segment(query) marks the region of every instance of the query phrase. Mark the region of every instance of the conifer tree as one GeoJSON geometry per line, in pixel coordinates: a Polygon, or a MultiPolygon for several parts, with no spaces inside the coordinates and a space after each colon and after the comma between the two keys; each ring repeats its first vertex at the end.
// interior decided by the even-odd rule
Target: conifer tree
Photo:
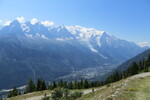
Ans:
{"type": "Polygon", "coordinates": [[[46,88],[46,84],[45,81],[42,81],[41,86],[41,90],[46,90],[47,86],[46,88]]]}
{"type": "Polygon", "coordinates": [[[39,91],[41,90],[42,79],[38,79],[37,82],[36,86],[36,90],[39,91]]]}
{"type": "Polygon", "coordinates": [[[83,79],[81,79],[80,84],[81,88],[84,88],[83,79]]]}
{"type": "Polygon", "coordinates": [[[14,87],[13,90],[8,93],[8,98],[11,97],[13,97],[19,95],[19,91],[15,88],[17,87],[14,87]]]}
{"type": "Polygon", "coordinates": [[[67,82],[65,81],[63,85],[64,88],[68,88],[67,82]]]}
{"type": "Polygon", "coordinates": [[[150,67],[150,53],[146,61],[146,67],[150,67]]]}
{"type": "Polygon", "coordinates": [[[84,82],[84,87],[85,89],[89,88],[89,84],[86,78],[84,82]]]}
{"type": "Polygon", "coordinates": [[[78,84],[77,80],[75,80],[73,85],[73,89],[78,89],[78,84]]]}
{"type": "Polygon", "coordinates": [[[28,86],[26,87],[26,91],[27,93],[35,91],[35,85],[33,81],[31,80],[33,79],[29,79],[28,86]]]}
{"type": "Polygon", "coordinates": [[[63,87],[63,81],[61,79],[58,83],[58,87],[63,87]]]}
{"type": "Polygon", "coordinates": [[[53,89],[57,87],[57,85],[55,81],[53,81],[52,88],[53,89]]]}
{"type": "Polygon", "coordinates": [[[68,84],[68,88],[71,89],[73,89],[73,84],[71,80],[68,84]]]}

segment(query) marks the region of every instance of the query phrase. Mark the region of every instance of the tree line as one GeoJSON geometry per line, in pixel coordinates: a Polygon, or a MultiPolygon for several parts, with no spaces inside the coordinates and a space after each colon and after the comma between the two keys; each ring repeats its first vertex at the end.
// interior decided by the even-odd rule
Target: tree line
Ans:
{"type": "Polygon", "coordinates": [[[76,81],[78,80],[68,82],[61,80],[57,83],[54,81],[48,86],[48,89],[54,90],[53,89],[58,87],[70,89],[85,89],[93,87],[97,87],[103,85],[103,82],[95,81],[93,81],[91,82],[86,79],[84,80],[82,79],[80,80],[76,81]]]}
{"type": "Polygon", "coordinates": [[[150,70],[149,71],[150,67],[150,54],[149,54],[147,59],[144,59],[138,62],[133,62],[130,67],[127,68],[124,72],[120,72],[116,71],[106,79],[105,84],[106,84],[118,81],[124,78],[126,78],[130,76],[132,76],[139,73],[145,72],[149,72],[150,70]]]}
{"type": "MultiPolygon", "coordinates": [[[[66,81],[60,80],[59,82],[53,81],[51,84],[47,85],[46,86],[46,82],[42,79],[37,79],[37,81],[35,82],[31,79],[29,79],[27,86],[23,94],[29,93],[37,91],[48,90],[53,90],[57,88],[62,88],[71,90],[69,89],[85,89],[94,87],[98,87],[104,85],[104,82],[94,81],[91,82],[86,79],[84,80],[82,79],[78,81],[77,80],[68,82],[66,81]]],[[[14,89],[8,93],[8,97],[13,97],[21,94],[16,88],[12,88],[14,89]]]]}
{"type": "MultiPolygon", "coordinates": [[[[31,79],[29,79],[28,84],[24,92],[25,93],[21,93],[23,94],[30,93],[36,91],[40,91],[48,89],[47,88],[45,81],[41,78],[39,80],[38,78],[36,82],[35,82],[31,79]]],[[[18,89],[17,90],[15,86],[13,89],[13,90],[8,93],[8,98],[11,97],[12,97],[16,96],[21,95],[20,91],[18,89]]]]}

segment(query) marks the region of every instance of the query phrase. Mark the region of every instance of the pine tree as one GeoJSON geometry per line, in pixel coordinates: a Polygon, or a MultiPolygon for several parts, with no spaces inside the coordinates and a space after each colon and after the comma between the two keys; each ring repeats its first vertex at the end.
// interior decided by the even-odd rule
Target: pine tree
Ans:
{"type": "Polygon", "coordinates": [[[57,85],[55,81],[53,81],[52,88],[53,89],[57,87],[57,85]]]}
{"type": "Polygon", "coordinates": [[[149,54],[147,59],[146,62],[146,67],[150,67],[150,54],[149,54]]]}
{"type": "Polygon", "coordinates": [[[80,84],[81,88],[83,89],[84,88],[84,84],[83,79],[81,79],[80,84]]]}
{"type": "Polygon", "coordinates": [[[139,68],[138,70],[138,66],[136,62],[132,62],[134,63],[132,64],[130,72],[132,76],[133,75],[138,74],[139,68]]]}
{"type": "Polygon", "coordinates": [[[38,79],[37,82],[36,86],[36,90],[39,91],[41,90],[42,79],[38,79]]]}
{"type": "Polygon", "coordinates": [[[63,85],[64,88],[68,88],[67,82],[65,81],[63,85]]]}
{"type": "Polygon", "coordinates": [[[35,85],[33,81],[31,80],[33,79],[29,79],[28,86],[26,87],[26,91],[27,93],[35,91],[35,85]]]}
{"type": "Polygon", "coordinates": [[[139,70],[143,70],[144,68],[141,60],[139,63],[139,70]]]}
{"type": "Polygon", "coordinates": [[[81,82],[76,83],[79,85],[77,86],[79,90],[80,88],[81,90],[82,85],[81,87],[81,82]]]}
{"type": "Polygon", "coordinates": [[[41,86],[41,90],[46,90],[47,89],[45,81],[42,81],[41,86]]]}
{"type": "Polygon", "coordinates": [[[45,82],[42,78],[37,80],[36,89],[37,91],[46,90],[47,86],[46,88],[46,83],[45,82]]]}
{"type": "Polygon", "coordinates": [[[71,80],[68,84],[68,88],[71,89],[73,89],[73,84],[71,80]]]}
{"type": "Polygon", "coordinates": [[[58,87],[63,87],[63,81],[61,79],[58,83],[58,87]]]}
{"type": "Polygon", "coordinates": [[[15,88],[17,87],[14,87],[13,90],[8,93],[8,98],[11,97],[13,97],[19,95],[19,91],[15,88]]]}
{"type": "Polygon", "coordinates": [[[84,87],[85,89],[89,88],[89,84],[86,78],[84,82],[84,87]]]}
{"type": "Polygon", "coordinates": [[[73,89],[78,89],[78,84],[77,80],[75,80],[73,85],[73,89]]]}

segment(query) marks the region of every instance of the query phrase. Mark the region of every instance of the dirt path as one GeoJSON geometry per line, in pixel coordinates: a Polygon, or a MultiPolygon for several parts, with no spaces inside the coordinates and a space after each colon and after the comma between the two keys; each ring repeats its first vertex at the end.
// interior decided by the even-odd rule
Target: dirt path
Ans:
{"type": "Polygon", "coordinates": [[[129,81],[136,78],[145,77],[150,76],[150,72],[146,72],[148,73],[143,73],[135,75],[130,77],[125,81],[124,85],[126,85],[128,81],[129,81]]]}
{"type": "Polygon", "coordinates": [[[146,72],[148,73],[143,73],[132,76],[130,79],[138,78],[139,77],[143,77],[150,76],[150,72],[146,72]]]}
{"type": "MultiPolygon", "coordinates": [[[[93,92],[93,90],[91,89],[87,89],[89,90],[85,90],[84,89],[83,94],[87,94],[93,92]]],[[[100,90],[101,88],[97,89],[94,89],[94,91],[100,90]]]]}
{"type": "MultiPolygon", "coordinates": [[[[43,96],[45,95],[39,95],[41,96],[36,96],[27,98],[21,99],[24,100],[40,100],[45,97],[43,96]]],[[[46,95],[49,96],[50,96],[50,94],[46,95]]]]}

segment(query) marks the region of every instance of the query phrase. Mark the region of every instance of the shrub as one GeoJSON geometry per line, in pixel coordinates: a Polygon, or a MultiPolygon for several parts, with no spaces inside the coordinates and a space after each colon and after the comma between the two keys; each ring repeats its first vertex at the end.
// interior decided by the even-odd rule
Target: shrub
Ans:
{"type": "Polygon", "coordinates": [[[82,96],[83,93],[81,92],[75,92],[71,94],[70,93],[69,100],[74,100],[82,96]]]}
{"type": "Polygon", "coordinates": [[[41,99],[43,100],[50,100],[50,97],[47,97],[47,93],[46,95],[45,93],[44,98],[41,99]]]}
{"type": "Polygon", "coordinates": [[[107,84],[107,87],[110,87],[110,84],[107,84]]]}
{"type": "Polygon", "coordinates": [[[51,94],[51,98],[54,100],[60,100],[63,96],[63,92],[61,88],[55,88],[52,92],[51,94]]]}
{"type": "Polygon", "coordinates": [[[50,100],[50,97],[45,97],[43,98],[41,99],[43,100],[50,100]]]}
{"type": "MultiPolygon", "coordinates": [[[[56,88],[52,91],[51,96],[52,100],[74,100],[82,96],[82,92],[75,92],[70,94],[68,89],[56,88]]],[[[45,100],[49,100],[47,99],[42,99],[45,100]]]]}

